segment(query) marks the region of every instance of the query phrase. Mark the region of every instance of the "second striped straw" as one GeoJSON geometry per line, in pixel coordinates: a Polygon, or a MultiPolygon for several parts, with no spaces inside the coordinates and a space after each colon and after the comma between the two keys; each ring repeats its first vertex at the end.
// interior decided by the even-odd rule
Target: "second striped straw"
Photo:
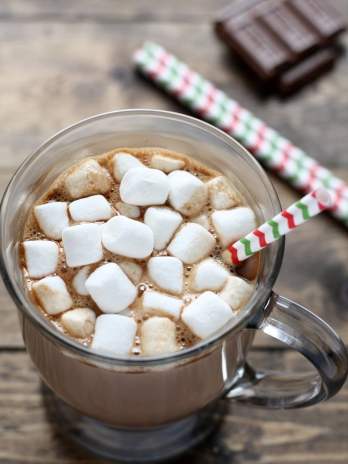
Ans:
{"type": "Polygon", "coordinates": [[[192,110],[196,114],[225,131],[241,143],[266,167],[274,171],[297,189],[307,193],[321,187],[330,191],[333,199],[333,204],[329,211],[348,227],[348,185],[278,133],[203,77],[156,43],[147,42],[136,52],[134,57],[137,68],[147,77],[192,110]]]}

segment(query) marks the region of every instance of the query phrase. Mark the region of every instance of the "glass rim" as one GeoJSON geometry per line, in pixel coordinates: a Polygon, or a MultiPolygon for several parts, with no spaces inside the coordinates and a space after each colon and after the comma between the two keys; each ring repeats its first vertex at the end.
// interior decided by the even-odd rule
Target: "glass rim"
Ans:
{"type": "Polygon", "coordinates": [[[6,287],[19,310],[26,316],[42,331],[43,335],[75,355],[89,359],[93,363],[127,367],[140,367],[162,365],[184,360],[207,350],[216,344],[231,333],[245,327],[257,312],[261,311],[267,300],[278,275],[283,257],[285,241],[283,237],[271,245],[275,251],[271,270],[266,277],[265,285],[259,285],[251,298],[237,317],[235,322],[230,328],[204,340],[193,346],[174,353],[148,357],[115,357],[97,353],[57,330],[51,322],[46,320],[32,303],[24,296],[23,292],[13,277],[8,271],[3,246],[3,229],[5,225],[4,216],[7,200],[10,195],[12,186],[16,183],[17,179],[27,171],[33,161],[47,148],[58,139],[84,126],[106,118],[129,116],[148,116],[179,120],[185,123],[190,124],[221,139],[228,145],[232,145],[235,150],[245,157],[251,166],[256,170],[269,194],[275,215],[281,210],[279,197],[265,171],[258,162],[240,143],[220,129],[208,123],[191,116],[171,111],[148,109],[125,109],[102,113],[81,120],[61,130],[46,140],[27,156],[14,173],[4,192],[0,206],[0,222],[1,226],[0,241],[1,248],[0,259],[0,270],[6,287]]]}

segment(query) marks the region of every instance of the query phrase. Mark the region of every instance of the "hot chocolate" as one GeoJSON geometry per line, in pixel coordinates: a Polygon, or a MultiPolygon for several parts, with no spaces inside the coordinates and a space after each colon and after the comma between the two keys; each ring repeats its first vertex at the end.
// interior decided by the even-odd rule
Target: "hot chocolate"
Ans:
{"type": "Polygon", "coordinates": [[[187,348],[223,329],[225,325],[246,303],[255,288],[259,263],[257,257],[241,268],[232,269],[223,262],[222,253],[226,246],[252,230],[256,225],[256,216],[238,190],[219,172],[213,170],[182,154],[156,148],[123,148],[79,162],[62,173],[33,207],[25,223],[21,258],[24,274],[30,295],[40,311],[61,331],[101,354],[117,356],[148,356],[171,353],[187,348]]]}

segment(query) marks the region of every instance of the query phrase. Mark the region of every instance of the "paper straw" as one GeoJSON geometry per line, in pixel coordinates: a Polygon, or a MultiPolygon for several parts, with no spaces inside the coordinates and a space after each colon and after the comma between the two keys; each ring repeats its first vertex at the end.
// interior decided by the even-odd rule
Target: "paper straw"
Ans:
{"type": "Polygon", "coordinates": [[[136,65],[143,74],[200,116],[228,133],[243,145],[266,167],[276,172],[294,187],[303,192],[309,192],[321,187],[328,189],[333,198],[332,214],[348,227],[348,185],[314,160],[255,116],[197,73],[193,71],[184,63],[155,43],[145,43],[143,47],[136,52],[134,57],[136,65]]]}
{"type": "Polygon", "coordinates": [[[332,197],[328,190],[320,188],[308,194],[292,205],[278,214],[272,219],[267,221],[244,237],[230,245],[227,248],[223,253],[223,257],[226,263],[236,266],[254,254],[260,251],[272,243],[323,211],[332,207],[333,204],[332,197]]]}

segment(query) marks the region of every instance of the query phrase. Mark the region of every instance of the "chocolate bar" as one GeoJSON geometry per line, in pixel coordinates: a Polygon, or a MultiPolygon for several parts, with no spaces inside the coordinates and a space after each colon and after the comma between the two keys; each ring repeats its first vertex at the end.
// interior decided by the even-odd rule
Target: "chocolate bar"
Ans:
{"type": "Polygon", "coordinates": [[[338,49],[334,46],[336,39],[345,29],[345,24],[340,15],[327,0],[239,0],[226,8],[215,24],[216,33],[249,67],[262,81],[270,84],[283,93],[288,93],[312,79],[333,65],[338,55],[338,49]]]}

